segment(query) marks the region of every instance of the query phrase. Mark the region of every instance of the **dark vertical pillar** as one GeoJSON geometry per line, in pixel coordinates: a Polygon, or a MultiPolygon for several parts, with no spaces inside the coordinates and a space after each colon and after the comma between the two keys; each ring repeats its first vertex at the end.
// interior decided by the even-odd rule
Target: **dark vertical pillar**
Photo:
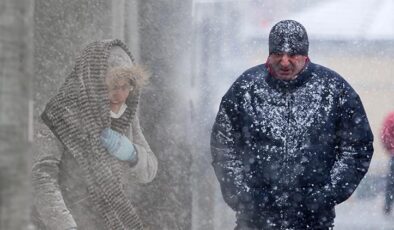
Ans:
{"type": "Polygon", "coordinates": [[[191,189],[191,156],[190,137],[194,131],[191,127],[190,104],[190,84],[191,78],[190,53],[192,45],[190,41],[192,28],[191,18],[192,14],[192,0],[172,0],[168,1],[140,0],[139,5],[140,39],[140,59],[152,72],[151,84],[147,87],[142,96],[141,116],[145,134],[152,148],[159,160],[159,168],[158,175],[152,183],[141,190],[139,210],[143,212],[143,218],[146,223],[150,223],[152,229],[191,229],[192,194],[191,189]]]}
{"type": "Polygon", "coordinates": [[[31,144],[31,135],[29,123],[29,108],[31,108],[30,93],[30,85],[32,73],[32,30],[33,24],[32,20],[33,6],[33,1],[25,0],[17,1],[5,0],[0,2],[0,112],[0,221],[0,229],[27,229],[29,225],[29,219],[30,201],[29,197],[30,191],[29,180],[30,178],[29,167],[30,162],[29,151],[31,144]]]}
{"type": "Polygon", "coordinates": [[[35,117],[40,114],[49,98],[55,94],[67,75],[71,72],[75,59],[81,49],[87,44],[93,41],[105,38],[111,38],[112,32],[111,28],[112,24],[111,16],[112,12],[111,1],[101,0],[53,0],[49,1],[43,0],[36,0],[34,12],[34,19],[35,23],[34,32],[34,65],[35,69],[34,76],[34,83],[35,117]]]}

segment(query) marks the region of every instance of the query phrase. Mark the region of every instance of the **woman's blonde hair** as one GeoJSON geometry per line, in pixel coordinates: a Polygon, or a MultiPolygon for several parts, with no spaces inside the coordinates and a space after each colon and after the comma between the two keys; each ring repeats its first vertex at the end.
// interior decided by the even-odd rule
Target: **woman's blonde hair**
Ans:
{"type": "Polygon", "coordinates": [[[106,80],[105,78],[106,83],[109,87],[113,87],[117,85],[118,85],[120,80],[127,80],[131,86],[135,87],[140,88],[147,84],[149,78],[149,74],[145,68],[141,66],[137,65],[134,65],[130,67],[121,66],[110,68],[106,75],[106,80]]]}

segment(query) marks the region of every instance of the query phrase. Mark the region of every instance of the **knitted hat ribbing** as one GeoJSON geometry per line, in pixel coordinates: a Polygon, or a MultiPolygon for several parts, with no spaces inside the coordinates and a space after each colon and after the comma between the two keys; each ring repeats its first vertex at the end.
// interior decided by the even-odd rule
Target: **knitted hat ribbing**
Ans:
{"type": "Polygon", "coordinates": [[[292,20],[283,20],[274,25],[271,30],[269,36],[269,54],[276,53],[281,53],[298,54],[307,56],[308,54],[309,45],[308,36],[306,30],[303,25],[296,21],[292,20]]]}

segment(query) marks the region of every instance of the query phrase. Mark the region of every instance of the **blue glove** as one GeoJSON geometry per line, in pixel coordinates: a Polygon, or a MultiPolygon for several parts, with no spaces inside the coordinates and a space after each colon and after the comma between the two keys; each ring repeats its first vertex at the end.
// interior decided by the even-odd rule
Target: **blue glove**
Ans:
{"type": "Polygon", "coordinates": [[[136,152],[134,146],[127,137],[109,128],[105,128],[102,132],[101,135],[101,139],[102,143],[109,153],[114,156],[123,161],[134,161],[136,158],[137,153],[136,152]]]}

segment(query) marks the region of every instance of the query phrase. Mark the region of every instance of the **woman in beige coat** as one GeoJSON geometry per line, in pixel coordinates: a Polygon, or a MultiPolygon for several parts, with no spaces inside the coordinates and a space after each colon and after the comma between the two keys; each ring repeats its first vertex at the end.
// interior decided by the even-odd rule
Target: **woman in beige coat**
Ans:
{"type": "Polygon", "coordinates": [[[57,94],[48,102],[39,122],[39,131],[36,137],[36,148],[32,171],[32,179],[34,194],[33,220],[38,229],[58,230],[73,229],[93,230],[132,229],[143,229],[143,225],[130,199],[134,182],[148,183],[155,177],[157,169],[157,160],[141,132],[138,115],[138,106],[140,91],[147,75],[135,64],[125,44],[118,40],[106,40],[89,44],[76,61],[73,71],[67,78],[57,94]]]}

